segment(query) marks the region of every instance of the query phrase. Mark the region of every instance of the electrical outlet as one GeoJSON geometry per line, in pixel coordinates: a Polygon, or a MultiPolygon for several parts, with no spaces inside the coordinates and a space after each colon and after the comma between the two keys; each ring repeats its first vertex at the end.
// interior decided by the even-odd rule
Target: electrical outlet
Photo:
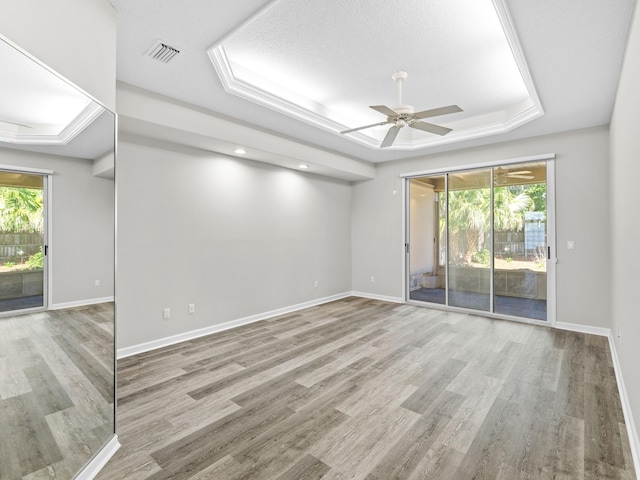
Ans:
{"type": "Polygon", "coordinates": [[[319,284],[318,280],[317,279],[314,283],[314,288],[317,288],[319,284]]]}
{"type": "Polygon", "coordinates": [[[100,280],[95,280],[95,287],[100,287],[100,280]]]}
{"type": "Polygon", "coordinates": [[[190,314],[194,314],[195,312],[195,305],[193,304],[189,304],[188,307],[188,313],[190,314]]]}
{"type": "Polygon", "coordinates": [[[373,276],[370,277],[370,282],[373,283],[375,282],[375,277],[373,276]]]}
{"type": "Polygon", "coordinates": [[[163,311],[163,319],[170,319],[170,308],[164,308],[163,311]]]}

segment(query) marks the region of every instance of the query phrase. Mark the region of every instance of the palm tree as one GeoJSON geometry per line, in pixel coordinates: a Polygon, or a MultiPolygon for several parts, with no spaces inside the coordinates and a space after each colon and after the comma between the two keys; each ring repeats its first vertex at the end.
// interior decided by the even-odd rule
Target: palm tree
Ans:
{"type": "Polygon", "coordinates": [[[473,255],[482,248],[486,231],[489,226],[489,210],[490,196],[488,187],[479,189],[469,189],[449,192],[449,224],[450,258],[457,259],[462,258],[465,263],[469,263],[473,255]]]}
{"type": "Polygon", "coordinates": [[[494,228],[499,231],[521,231],[524,226],[524,212],[532,210],[534,206],[534,202],[524,190],[507,187],[497,187],[494,191],[494,228]],[[517,194],[514,190],[521,190],[517,194]]]}
{"type": "Polygon", "coordinates": [[[10,187],[0,187],[0,230],[8,232],[42,231],[43,214],[42,216],[43,203],[42,190],[37,189],[10,187]]]}
{"type": "MultiPolygon", "coordinates": [[[[449,250],[450,258],[454,260],[461,260],[465,263],[470,263],[474,255],[484,248],[487,233],[490,229],[490,188],[479,188],[453,191],[449,191],[449,250]]],[[[521,231],[524,226],[524,212],[534,209],[534,203],[523,188],[517,187],[495,187],[494,192],[493,212],[495,230],[504,231],[521,231]]],[[[442,239],[444,230],[444,217],[442,215],[440,226],[442,239]]]]}

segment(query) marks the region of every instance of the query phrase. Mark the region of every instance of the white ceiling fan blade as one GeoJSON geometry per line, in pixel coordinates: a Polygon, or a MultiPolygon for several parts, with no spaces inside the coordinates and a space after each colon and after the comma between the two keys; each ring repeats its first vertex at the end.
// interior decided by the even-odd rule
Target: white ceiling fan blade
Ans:
{"type": "Polygon", "coordinates": [[[396,126],[394,126],[389,129],[380,147],[382,148],[387,147],[392,145],[400,130],[400,127],[396,126]]]}
{"type": "Polygon", "coordinates": [[[463,110],[457,105],[451,105],[434,109],[417,112],[413,114],[413,117],[417,119],[422,119],[437,116],[460,112],[463,110]]]}
{"type": "Polygon", "coordinates": [[[386,121],[374,124],[359,127],[343,131],[339,132],[342,134],[346,134],[360,130],[370,128],[387,124],[392,122],[386,121]]]}
{"type": "Polygon", "coordinates": [[[447,134],[452,131],[452,129],[429,123],[425,122],[416,121],[409,124],[410,127],[413,128],[443,136],[447,134]]]}
{"type": "Polygon", "coordinates": [[[376,106],[370,106],[370,108],[375,110],[389,117],[393,117],[398,116],[398,113],[393,110],[390,108],[384,105],[378,105],[376,106]]]}
{"type": "Polygon", "coordinates": [[[534,176],[520,175],[508,174],[507,176],[510,178],[525,179],[530,180],[535,178],[534,176]]]}

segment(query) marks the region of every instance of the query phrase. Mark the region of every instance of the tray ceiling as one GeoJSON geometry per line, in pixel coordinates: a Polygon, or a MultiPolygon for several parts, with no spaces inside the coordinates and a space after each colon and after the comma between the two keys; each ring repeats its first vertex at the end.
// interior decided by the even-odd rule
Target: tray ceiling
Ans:
{"type": "MultiPolygon", "coordinates": [[[[385,117],[367,106],[384,104],[393,108],[398,105],[397,86],[390,76],[397,70],[407,70],[410,76],[403,84],[403,104],[410,104],[418,111],[457,103],[464,112],[433,118],[428,121],[454,129],[447,136],[440,136],[414,129],[402,128],[393,148],[410,150],[505,132],[539,117],[543,111],[503,0],[443,0],[427,2],[415,0],[394,3],[392,8],[371,8],[368,2],[345,2],[341,0],[278,0],[272,2],[209,50],[209,55],[226,91],[339,135],[341,130],[385,121],[385,117]]],[[[344,138],[377,149],[390,126],[385,125],[348,134],[344,138]]]]}
{"type": "Polygon", "coordinates": [[[116,10],[118,34],[117,80],[205,109],[212,115],[350,158],[374,163],[607,124],[610,119],[635,0],[537,0],[533,2],[518,0],[441,0],[392,2],[377,0],[328,0],[315,4],[306,0],[189,0],[109,0],[116,10]],[[463,113],[431,118],[432,123],[446,126],[456,124],[453,132],[442,138],[450,143],[432,145],[428,134],[410,130],[416,138],[399,137],[393,148],[376,148],[386,129],[362,132],[362,136],[339,135],[337,131],[383,121],[385,116],[367,108],[371,105],[395,105],[397,88],[390,76],[400,69],[410,73],[404,85],[404,101],[419,110],[455,104],[463,108],[463,113]],[[220,46],[222,64],[235,83],[247,84],[243,97],[226,91],[231,83],[219,76],[207,52],[215,55],[220,46]],[[255,96],[271,96],[271,88],[282,91],[284,83],[295,101],[281,93],[270,98],[308,116],[303,118],[256,101],[255,96]],[[169,63],[159,62],[144,54],[159,40],[180,51],[169,63]],[[326,116],[333,124],[324,127],[320,104],[343,117],[326,116]],[[527,115],[536,116],[534,110],[527,110],[528,102],[544,108],[544,114],[527,123],[527,115]],[[246,74],[263,77],[256,87],[240,80],[246,74]],[[512,56],[507,66],[494,53],[507,51],[505,38],[512,56]],[[517,104],[524,87],[530,99],[517,104]],[[275,76],[268,87],[265,73],[275,76]],[[495,37],[479,36],[490,29],[495,37]],[[521,80],[514,77],[514,63],[521,80]],[[496,134],[497,128],[512,129],[496,134]],[[241,72],[242,63],[250,72],[241,72]],[[424,13],[426,6],[435,10],[424,13]]]}

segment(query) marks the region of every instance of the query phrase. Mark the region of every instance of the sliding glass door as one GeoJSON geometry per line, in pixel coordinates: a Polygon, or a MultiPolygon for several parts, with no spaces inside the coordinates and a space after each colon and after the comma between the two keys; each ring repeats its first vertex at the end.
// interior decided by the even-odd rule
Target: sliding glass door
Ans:
{"type": "Polygon", "coordinates": [[[506,316],[547,321],[547,272],[549,249],[547,222],[547,160],[413,177],[408,180],[408,223],[407,242],[408,300],[443,305],[506,316]]]}
{"type": "Polygon", "coordinates": [[[0,313],[28,309],[44,307],[45,277],[45,183],[42,175],[16,171],[8,171],[0,170],[0,313]]]}
{"type": "Polygon", "coordinates": [[[546,161],[533,164],[521,164],[501,167],[494,169],[494,294],[495,313],[541,320],[547,320],[547,216],[546,161]]]}
{"type": "Polygon", "coordinates": [[[480,169],[449,174],[447,191],[448,209],[447,235],[448,239],[448,305],[490,312],[491,296],[491,273],[489,263],[483,261],[490,243],[491,231],[491,169],[480,169]]]}

